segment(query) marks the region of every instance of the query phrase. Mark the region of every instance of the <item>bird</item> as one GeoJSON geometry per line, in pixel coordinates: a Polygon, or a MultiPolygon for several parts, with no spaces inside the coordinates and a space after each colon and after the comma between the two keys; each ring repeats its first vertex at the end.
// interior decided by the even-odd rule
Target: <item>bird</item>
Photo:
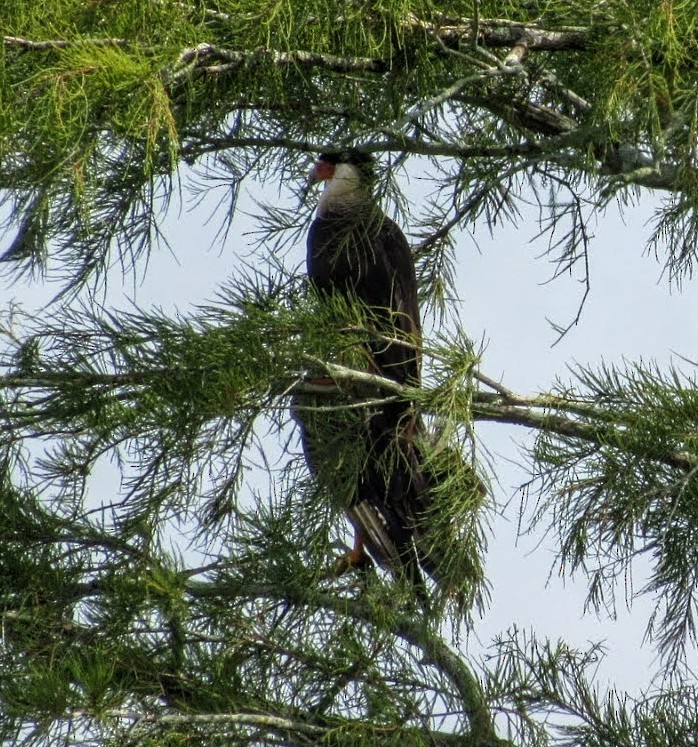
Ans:
{"type": "Polygon", "coordinates": [[[382,332],[394,333],[404,342],[411,342],[413,346],[379,340],[371,344],[372,360],[376,373],[406,385],[418,385],[420,378],[420,361],[418,347],[421,337],[421,329],[415,268],[409,243],[399,226],[381,210],[374,197],[375,163],[372,157],[355,149],[342,152],[321,154],[310,172],[309,183],[325,182],[318,204],[316,216],[310,227],[307,240],[307,268],[310,281],[319,295],[338,293],[344,296],[355,296],[375,313],[382,325],[382,332]]]}
{"type": "MultiPolygon", "coordinates": [[[[309,184],[325,183],[307,238],[307,271],[311,287],[320,298],[336,295],[358,300],[367,308],[374,335],[366,345],[371,372],[409,387],[419,387],[421,326],[416,273],[410,246],[400,227],[382,211],[375,197],[375,161],[370,155],[355,149],[322,153],[309,174],[309,184]]],[[[422,589],[424,584],[423,571],[436,577],[438,561],[434,542],[426,539],[426,524],[431,506],[430,481],[422,466],[423,458],[418,442],[424,428],[420,416],[411,400],[393,397],[354,414],[353,428],[364,447],[358,458],[357,476],[345,511],[355,531],[354,547],[339,564],[341,570],[370,563],[366,553],[378,564],[422,589]]],[[[328,480],[342,481],[343,456],[328,465],[320,463],[318,441],[331,433],[332,423],[326,412],[316,416],[297,407],[293,412],[300,425],[302,445],[311,473],[324,473],[328,480]]],[[[346,420],[334,425],[338,429],[346,428],[346,420]]]]}

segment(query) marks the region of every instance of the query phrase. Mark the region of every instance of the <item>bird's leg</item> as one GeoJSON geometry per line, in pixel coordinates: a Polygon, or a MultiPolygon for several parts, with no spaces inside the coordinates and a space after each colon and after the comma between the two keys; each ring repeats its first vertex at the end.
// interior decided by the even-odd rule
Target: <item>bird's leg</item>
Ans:
{"type": "Polygon", "coordinates": [[[347,560],[350,566],[357,566],[369,560],[365,548],[363,538],[359,532],[355,532],[354,543],[352,550],[347,556],[347,560]]]}
{"type": "Polygon", "coordinates": [[[354,536],[354,542],[352,550],[339,559],[335,571],[336,576],[342,575],[351,569],[365,570],[373,567],[373,562],[365,549],[364,542],[361,534],[357,531],[354,536]]]}

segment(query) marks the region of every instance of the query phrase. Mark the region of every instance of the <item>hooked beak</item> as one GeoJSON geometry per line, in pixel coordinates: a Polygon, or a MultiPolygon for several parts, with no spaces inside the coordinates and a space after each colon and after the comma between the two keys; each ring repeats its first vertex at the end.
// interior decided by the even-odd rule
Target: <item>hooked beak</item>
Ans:
{"type": "Polygon", "coordinates": [[[313,166],[309,172],[306,184],[302,190],[301,195],[302,200],[304,203],[312,187],[319,182],[328,180],[332,178],[334,174],[334,165],[324,161],[317,161],[313,166]]]}
{"type": "Polygon", "coordinates": [[[315,163],[308,174],[308,188],[319,182],[328,180],[333,177],[335,169],[334,165],[326,161],[320,160],[315,163]]]}

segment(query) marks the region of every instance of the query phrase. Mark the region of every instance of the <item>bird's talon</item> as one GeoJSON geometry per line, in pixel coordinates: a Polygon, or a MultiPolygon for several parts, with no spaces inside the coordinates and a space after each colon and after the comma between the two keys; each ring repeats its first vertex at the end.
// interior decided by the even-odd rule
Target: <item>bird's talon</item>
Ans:
{"type": "Polygon", "coordinates": [[[354,549],[340,558],[335,567],[335,575],[340,576],[349,571],[355,569],[360,571],[364,571],[374,567],[373,561],[363,548],[354,549]]]}

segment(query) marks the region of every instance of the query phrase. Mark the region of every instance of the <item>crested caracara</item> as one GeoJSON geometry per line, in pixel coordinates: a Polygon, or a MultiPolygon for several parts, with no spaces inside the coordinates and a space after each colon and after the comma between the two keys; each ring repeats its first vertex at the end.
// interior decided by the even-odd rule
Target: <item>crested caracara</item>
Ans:
{"type": "MultiPolygon", "coordinates": [[[[362,302],[369,309],[370,333],[366,346],[372,372],[409,386],[419,386],[420,377],[419,347],[421,330],[415,270],[409,245],[400,227],[383,213],[374,196],[374,160],[356,150],[321,155],[310,173],[310,183],[325,182],[307,241],[307,267],[310,283],[320,297],[336,294],[362,302]]],[[[410,400],[401,399],[367,406],[355,420],[356,438],[364,445],[345,510],[357,534],[354,549],[346,558],[344,567],[366,560],[364,547],[378,564],[422,587],[422,568],[436,578],[439,553],[424,532],[431,501],[428,478],[424,477],[417,439],[424,427],[410,400]]],[[[341,481],[342,456],[320,465],[318,444],[332,419],[326,412],[303,412],[295,406],[295,414],[301,428],[304,451],[311,471],[325,476],[325,482],[341,481]]]]}

